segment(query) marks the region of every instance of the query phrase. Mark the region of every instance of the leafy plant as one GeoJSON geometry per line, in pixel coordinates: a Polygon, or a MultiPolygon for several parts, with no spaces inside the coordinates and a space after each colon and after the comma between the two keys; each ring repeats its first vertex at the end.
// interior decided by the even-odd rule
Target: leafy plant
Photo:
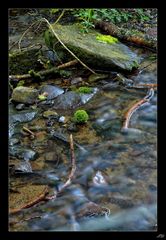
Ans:
{"type": "Polygon", "coordinates": [[[88,121],[89,117],[86,111],[84,110],[77,110],[74,114],[74,118],[73,118],[76,123],[81,124],[86,123],[88,121]]]}
{"type": "Polygon", "coordinates": [[[97,16],[95,12],[95,9],[76,9],[75,11],[74,9],[74,13],[73,11],[75,17],[76,17],[81,21],[81,25],[82,27],[81,32],[86,33],[88,32],[90,28],[94,28],[95,27],[93,23],[93,20],[96,19],[97,16]]]}

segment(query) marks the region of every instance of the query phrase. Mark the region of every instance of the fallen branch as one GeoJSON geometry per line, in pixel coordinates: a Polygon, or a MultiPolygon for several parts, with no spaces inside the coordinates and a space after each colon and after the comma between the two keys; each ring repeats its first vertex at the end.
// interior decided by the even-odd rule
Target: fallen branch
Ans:
{"type": "MultiPolygon", "coordinates": [[[[71,61],[70,61],[61,65],[60,65],[56,67],[52,67],[51,69],[43,70],[36,72],[37,75],[42,76],[40,77],[46,76],[50,74],[57,73],[59,69],[61,69],[75,65],[75,64],[79,62],[77,60],[73,60],[71,61]]],[[[13,80],[12,79],[19,81],[23,79],[33,78],[32,77],[30,74],[23,74],[21,75],[9,75],[9,80],[13,80]]]]}
{"type": "Polygon", "coordinates": [[[138,109],[152,98],[154,94],[154,92],[153,88],[151,88],[147,95],[142,99],[136,103],[129,109],[125,115],[124,119],[126,120],[124,121],[122,129],[128,129],[130,118],[131,120],[131,117],[136,110],[138,110],[138,109]]]}
{"type": "Polygon", "coordinates": [[[152,84],[148,83],[150,84],[139,84],[131,86],[134,88],[146,87],[144,88],[156,88],[158,84],[152,84]]]}
{"type": "Polygon", "coordinates": [[[126,41],[131,42],[139,46],[145,47],[150,49],[151,50],[156,52],[157,45],[157,41],[152,39],[147,39],[147,36],[144,34],[140,36],[140,35],[134,33],[134,34],[130,31],[128,29],[120,28],[114,24],[110,22],[109,23],[105,21],[95,21],[95,27],[103,30],[109,34],[115,37],[116,37],[121,40],[125,40],[126,41]]]}

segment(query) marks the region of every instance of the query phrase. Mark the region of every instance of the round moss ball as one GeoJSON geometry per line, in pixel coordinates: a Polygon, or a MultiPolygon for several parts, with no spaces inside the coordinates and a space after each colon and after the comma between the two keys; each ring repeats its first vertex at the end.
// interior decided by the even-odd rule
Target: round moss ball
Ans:
{"type": "Polygon", "coordinates": [[[86,111],[84,110],[77,110],[74,114],[74,121],[77,123],[82,123],[80,124],[87,122],[87,121],[89,118],[89,117],[86,111]]]}

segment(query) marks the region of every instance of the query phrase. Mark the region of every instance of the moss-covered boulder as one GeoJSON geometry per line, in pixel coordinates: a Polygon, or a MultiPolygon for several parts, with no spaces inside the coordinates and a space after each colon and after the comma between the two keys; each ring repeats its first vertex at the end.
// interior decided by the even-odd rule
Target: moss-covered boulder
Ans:
{"type": "Polygon", "coordinates": [[[33,69],[36,71],[40,70],[41,69],[41,65],[38,60],[40,55],[40,53],[39,48],[33,48],[35,49],[30,49],[22,51],[16,50],[10,53],[9,54],[9,74],[24,74],[28,73],[29,70],[33,69]]]}
{"type": "Polygon", "coordinates": [[[36,103],[34,102],[37,100],[38,94],[38,90],[32,88],[20,86],[18,87],[16,87],[13,91],[12,96],[12,100],[16,102],[30,104],[36,103]]]}
{"type": "MultiPolygon", "coordinates": [[[[118,41],[114,41],[111,43],[107,41],[105,42],[98,40],[99,33],[94,30],[89,31],[89,33],[85,34],[81,33],[78,24],[72,25],[58,25],[52,24],[55,32],[66,46],[78,57],[85,63],[90,66],[94,68],[101,69],[114,69],[125,70],[129,71],[137,67],[139,63],[139,59],[136,54],[132,51],[125,45],[118,41]]],[[[57,41],[51,30],[47,30],[45,34],[45,39],[47,46],[52,47],[54,46],[54,51],[59,51],[61,47],[66,52],[66,57],[70,56],[72,60],[74,58],[59,44],[55,44],[57,41]]]]}

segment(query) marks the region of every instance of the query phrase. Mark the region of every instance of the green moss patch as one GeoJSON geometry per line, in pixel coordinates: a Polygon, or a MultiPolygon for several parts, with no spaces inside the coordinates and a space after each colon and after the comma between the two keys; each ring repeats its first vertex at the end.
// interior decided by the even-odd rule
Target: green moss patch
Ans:
{"type": "Polygon", "coordinates": [[[97,36],[96,39],[97,40],[101,42],[108,43],[109,44],[113,44],[118,42],[118,39],[114,37],[113,37],[110,35],[103,35],[101,34],[97,36]]]}

